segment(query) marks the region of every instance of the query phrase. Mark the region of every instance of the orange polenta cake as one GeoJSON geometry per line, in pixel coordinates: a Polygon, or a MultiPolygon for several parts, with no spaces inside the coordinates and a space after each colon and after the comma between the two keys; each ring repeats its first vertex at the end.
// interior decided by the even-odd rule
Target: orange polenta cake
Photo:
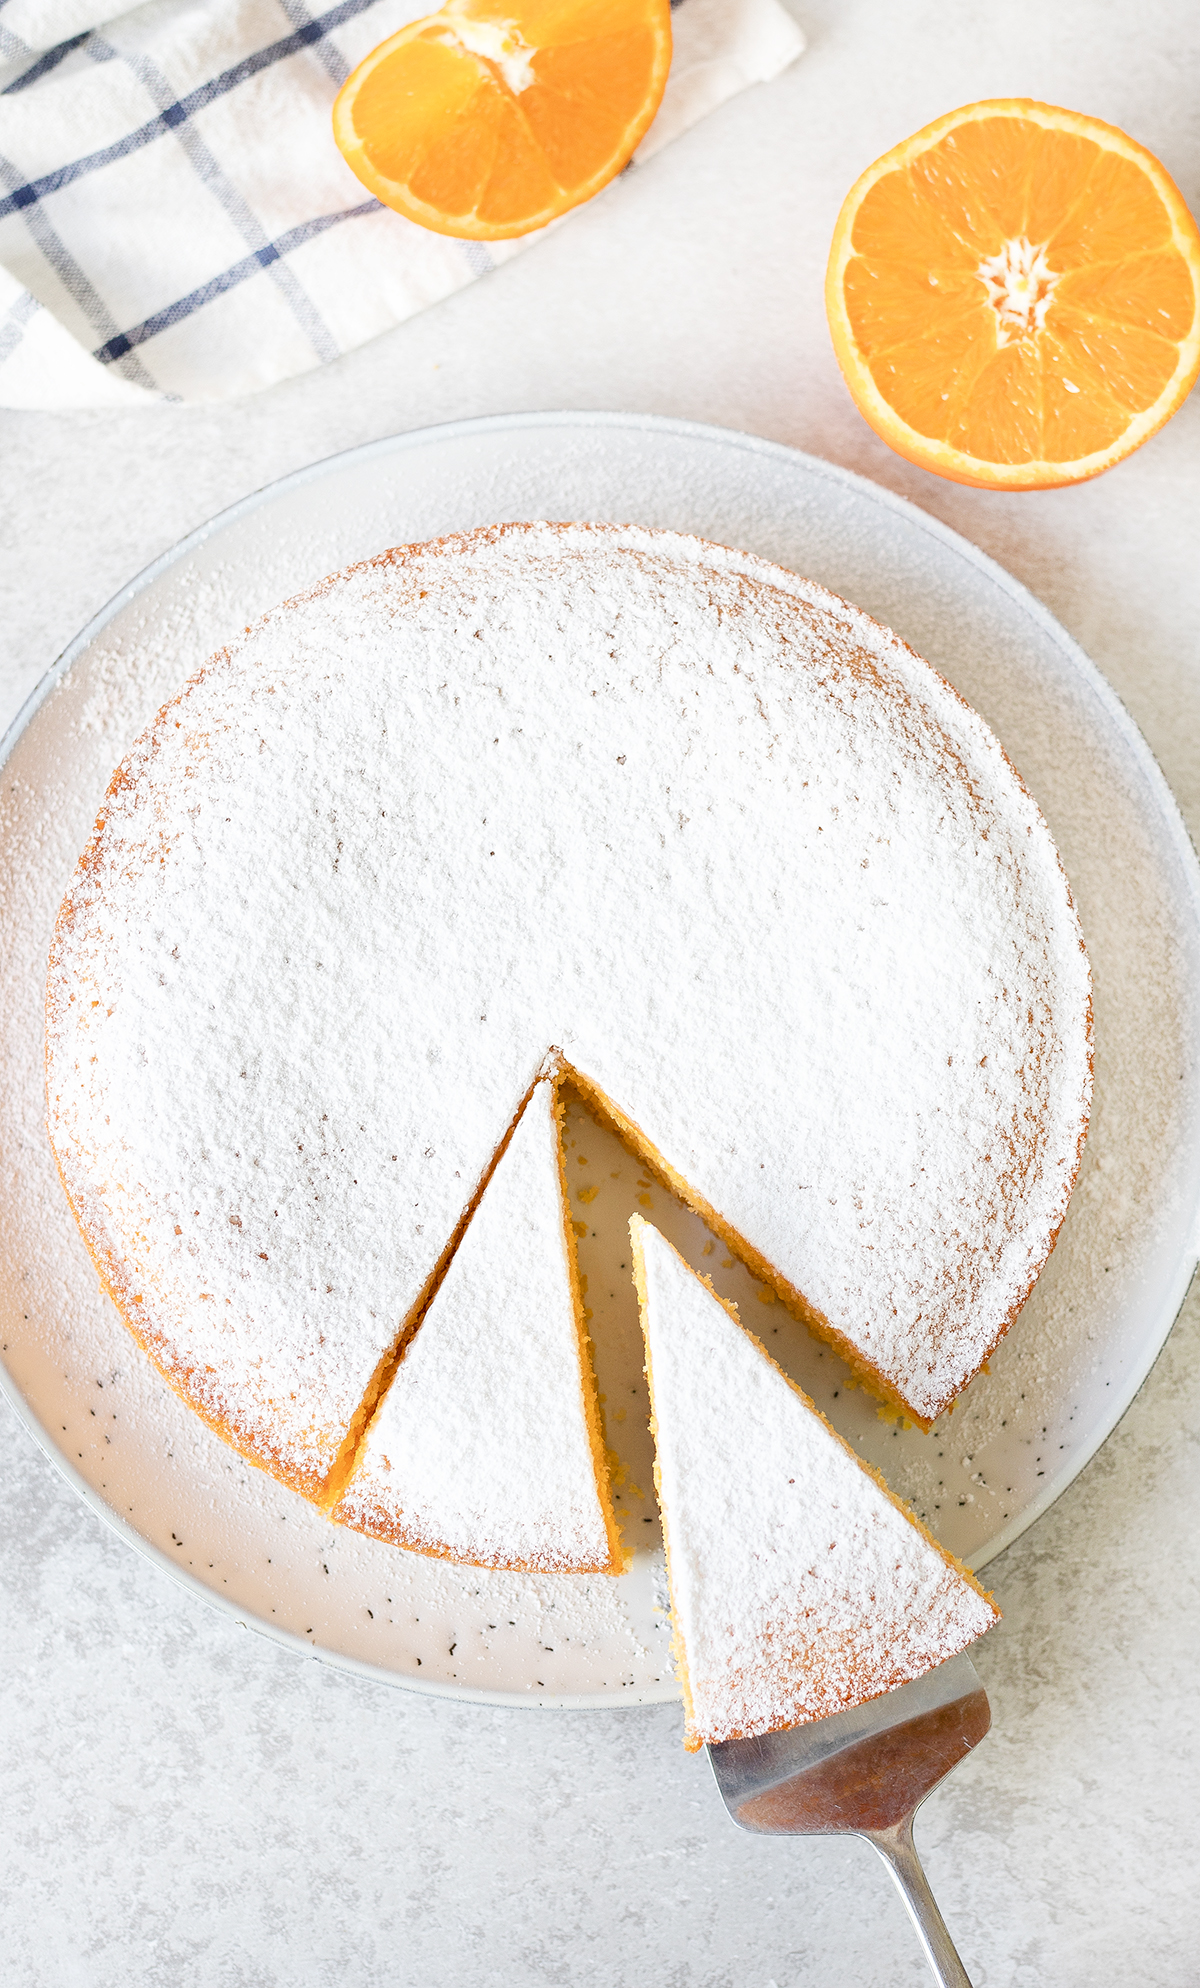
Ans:
{"type": "Polygon", "coordinates": [[[685,1742],[691,1749],[822,1719],[893,1690],[961,1652],[993,1624],[999,1613],[971,1575],[951,1558],[836,1433],[736,1316],[651,1225],[635,1215],[630,1228],[644,1334],[674,1626],[674,1650],[685,1704],[685,1742]]]}
{"type": "Polygon", "coordinates": [[[978,1371],[1022,1305],[1063,1221],[1086,1132],[1091,1076],[1089,968],[1071,895],[1045,821],[986,724],[903,640],[814,583],[740,552],[636,526],[509,524],[390,552],[340,573],[267,615],[181,689],[119,766],[60,911],[47,995],[47,1121],[65,1188],[103,1280],[137,1339],[194,1409],[245,1455],[320,1503],[342,1496],[381,1398],[415,1352],[507,1137],[539,1080],[564,1077],[879,1394],[927,1426],[978,1371]]]}
{"type": "Polygon", "coordinates": [[[599,1415],[562,1176],[560,1113],[552,1079],[541,1080],[523,1109],[435,1296],[387,1383],[333,1516],[355,1529],[417,1551],[470,1564],[560,1573],[620,1572],[623,1562],[607,1478],[599,1415]]]}

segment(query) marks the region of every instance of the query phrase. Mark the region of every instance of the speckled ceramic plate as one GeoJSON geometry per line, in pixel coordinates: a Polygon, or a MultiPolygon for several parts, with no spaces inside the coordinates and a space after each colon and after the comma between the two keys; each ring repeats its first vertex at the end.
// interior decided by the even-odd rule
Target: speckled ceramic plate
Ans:
{"type": "Polygon", "coordinates": [[[979,1568],[1024,1530],[1075,1476],[1119,1419],[1161,1348],[1195,1268],[1200,1217],[1200,873],[1172,798],[1135,726],[1093,667],[1039,603],[971,545],[904,502],[841,470],[756,438],[646,417],[565,414],[491,419],[424,431],[356,450],[288,478],[226,512],[139,576],[74,642],[13,725],[0,756],[0,919],[5,1027],[0,1115],[0,1327],[6,1390],[27,1427],[85,1500],[138,1548],[244,1623],[298,1648],[381,1679],[450,1696],[577,1708],[673,1697],[641,1356],[624,1224],[644,1196],[663,1230],[743,1308],[782,1363],[951,1548],[979,1568]],[[55,1178],[42,1118],[42,992],[52,920],[114,765],[163,700],[213,649],[271,604],[344,564],[392,545],[507,518],[635,522],[686,530],[759,553],[820,581],[891,625],[950,679],[990,722],[1046,813],[1076,896],[1094,967],[1097,1053],[1095,1111],[1082,1174],[1056,1252],[995,1360],[931,1434],[900,1430],[849,1384],[843,1365],[786,1316],[706,1232],[579,1111],[570,1117],[571,1158],[605,1189],[577,1211],[589,1224],[581,1245],[609,1440],[621,1455],[620,1502],[635,1558],[624,1578],[500,1576],[413,1556],[333,1527],[300,1499],[243,1463],[184,1408],[130,1341],[93,1273],[55,1178]]]}

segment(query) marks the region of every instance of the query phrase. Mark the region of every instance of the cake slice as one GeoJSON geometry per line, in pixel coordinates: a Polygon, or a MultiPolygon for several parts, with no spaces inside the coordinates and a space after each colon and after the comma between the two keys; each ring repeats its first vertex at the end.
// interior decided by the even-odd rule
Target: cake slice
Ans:
{"type": "Polygon", "coordinates": [[[534,1089],[489,1179],[446,1275],[402,1356],[362,1443],[333,1517],[363,1532],[420,1552],[478,1566],[557,1573],[620,1572],[623,1563],[608,1485],[590,1350],[579,1299],[562,1166],[559,1104],[552,1079],[543,1079],[534,1089]]]}
{"type": "Polygon", "coordinates": [[[889,1691],[959,1653],[994,1623],[999,1613],[970,1573],[948,1555],[846,1444],[737,1318],[650,1224],[634,1216],[631,1229],[656,1445],[656,1476],[665,1534],[678,1668],[685,1704],[685,1744],[690,1747],[763,1733],[829,1716],[889,1691]]]}

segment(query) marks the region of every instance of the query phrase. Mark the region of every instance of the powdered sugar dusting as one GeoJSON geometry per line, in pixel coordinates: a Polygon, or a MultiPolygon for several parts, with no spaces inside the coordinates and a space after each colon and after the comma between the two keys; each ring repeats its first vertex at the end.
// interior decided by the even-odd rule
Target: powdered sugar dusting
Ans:
{"type": "Polygon", "coordinates": [[[509,526],[359,567],[266,621],[192,683],[130,757],[59,930],[49,996],[51,1116],[61,1168],[126,1313],[177,1385],[248,1451],[305,1489],[320,1485],[376,1365],[420,1294],[551,1044],[615,1101],[678,1172],[924,1416],[935,1414],[976,1370],[1026,1293],[1066,1207],[1089,1097],[1087,967],[1065,884],[1045,827],[987,729],[925,665],[867,617],[763,562],[662,533],[509,526]]]}
{"type": "Polygon", "coordinates": [[[961,1651],[993,1624],[997,1611],[901,1510],[714,1295],[651,1225],[635,1217],[631,1226],[638,1259],[673,1613],[684,1668],[688,1740],[692,1745],[748,1736],[828,1716],[906,1683],[961,1651]]]}
{"type": "Polygon", "coordinates": [[[363,1531],[429,1552],[480,1565],[559,1572],[612,1571],[613,1557],[598,1490],[585,1402],[593,1380],[582,1369],[560,1178],[559,1133],[551,1079],[538,1083],[481,1198],[449,1270],[401,1363],[367,1435],[355,1472],[334,1516],[363,1531]]]}

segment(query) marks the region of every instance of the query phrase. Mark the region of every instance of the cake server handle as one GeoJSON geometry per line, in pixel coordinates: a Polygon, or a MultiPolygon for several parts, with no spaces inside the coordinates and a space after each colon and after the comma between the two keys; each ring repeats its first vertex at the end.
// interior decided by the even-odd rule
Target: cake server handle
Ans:
{"type": "Polygon", "coordinates": [[[910,1814],[889,1828],[860,1832],[876,1849],[887,1865],[914,1925],[939,1988],[971,1988],[971,1983],[950,1937],[916,1851],[910,1814]]]}

